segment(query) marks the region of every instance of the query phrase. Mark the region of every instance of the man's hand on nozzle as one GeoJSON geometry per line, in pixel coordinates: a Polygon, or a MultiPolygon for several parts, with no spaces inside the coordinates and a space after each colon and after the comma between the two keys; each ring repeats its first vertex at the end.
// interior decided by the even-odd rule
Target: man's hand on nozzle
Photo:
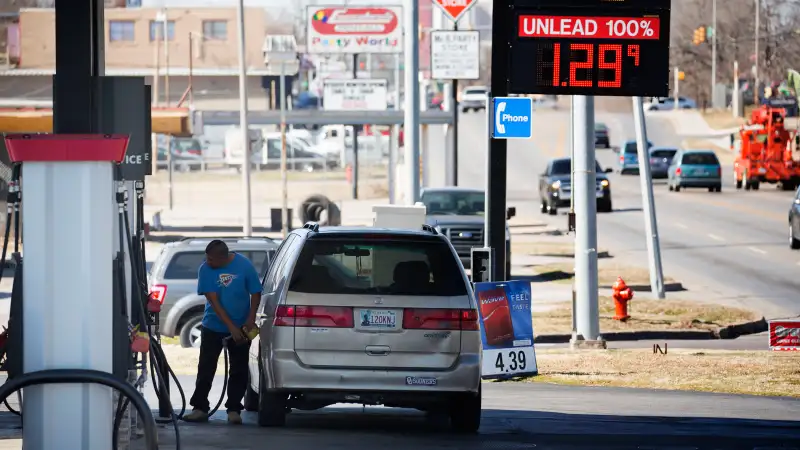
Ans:
{"type": "Polygon", "coordinates": [[[229,329],[231,336],[236,343],[239,344],[243,342],[247,339],[245,334],[243,330],[240,328],[233,326],[229,328],[229,329]]]}

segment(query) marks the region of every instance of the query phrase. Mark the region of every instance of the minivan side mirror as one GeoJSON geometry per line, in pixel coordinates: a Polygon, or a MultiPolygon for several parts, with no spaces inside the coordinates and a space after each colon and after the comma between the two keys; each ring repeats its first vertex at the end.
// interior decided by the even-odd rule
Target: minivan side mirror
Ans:
{"type": "Polygon", "coordinates": [[[604,169],[604,173],[612,173],[613,171],[613,169],[609,167],[608,167],[604,169]]]}
{"type": "Polygon", "coordinates": [[[516,208],[514,207],[510,207],[508,208],[507,209],[506,220],[508,220],[516,216],[516,208]]]}

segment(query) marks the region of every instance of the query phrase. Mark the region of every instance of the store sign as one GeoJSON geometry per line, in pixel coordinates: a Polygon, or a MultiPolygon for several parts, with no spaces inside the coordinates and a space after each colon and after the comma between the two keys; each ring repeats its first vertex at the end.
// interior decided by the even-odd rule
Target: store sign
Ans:
{"type": "Polygon", "coordinates": [[[403,49],[402,7],[362,7],[358,8],[313,6],[307,9],[308,18],[307,31],[307,52],[312,53],[344,54],[363,53],[401,53],[403,49]]]}
{"type": "Polygon", "coordinates": [[[383,111],[388,109],[388,84],[386,80],[366,79],[356,79],[342,80],[330,79],[324,81],[323,98],[323,105],[325,110],[338,111],[383,111]]]}
{"type": "Polygon", "coordinates": [[[447,79],[470,80],[476,80],[480,78],[480,31],[448,31],[438,30],[431,33],[431,66],[432,78],[440,80],[447,79]]]}

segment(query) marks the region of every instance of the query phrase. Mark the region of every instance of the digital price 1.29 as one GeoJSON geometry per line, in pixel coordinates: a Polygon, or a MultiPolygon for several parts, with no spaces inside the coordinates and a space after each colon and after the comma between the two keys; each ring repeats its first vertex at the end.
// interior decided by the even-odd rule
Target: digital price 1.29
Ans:
{"type": "Polygon", "coordinates": [[[482,376],[514,375],[528,373],[536,373],[537,370],[534,351],[532,347],[515,347],[517,348],[495,349],[486,349],[483,353],[483,359],[482,376]]]}
{"type": "Polygon", "coordinates": [[[623,79],[623,57],[629,58],[635,67],[639,67],[640,57],[640,44],[609,44],[571,43],[562,47],[562,43],[552,43],[539,46],[538,51],[537,84],[544,86],[595,87],[595,80],[592,75],[595,71],[599,72],[596,87],[605,88],[621,88],[623,79]],[[569,69],[568,79],[562,79],[562,56],[567,56],[569,63],[569,69]]]}

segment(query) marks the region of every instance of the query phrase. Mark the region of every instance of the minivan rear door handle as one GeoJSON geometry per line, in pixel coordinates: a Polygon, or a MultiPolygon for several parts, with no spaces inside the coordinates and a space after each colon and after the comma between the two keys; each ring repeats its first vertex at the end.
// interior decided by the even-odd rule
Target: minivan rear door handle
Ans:
{"type": "Polygon", "coordinates": [[[384,356],[390,354],[390,347],[386,346],[370,345],[371,346],[366,346],[365,351],[368,355],[373,356],[384,356]]]}

